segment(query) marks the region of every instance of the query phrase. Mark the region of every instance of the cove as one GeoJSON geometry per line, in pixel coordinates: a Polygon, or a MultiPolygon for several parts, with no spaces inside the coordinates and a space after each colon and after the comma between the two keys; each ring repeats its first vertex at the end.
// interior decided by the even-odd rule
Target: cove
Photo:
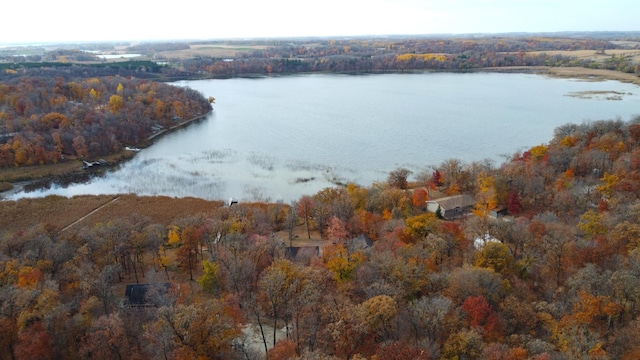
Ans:
{"type": "Polygon", "coordinates": [[[417,172],[451,158],[457,158],[467,163],[489,159],[498,165],[516,152],[551,141],[555,127],[569,123],[620,118],[626,121],[640,114],[640,88],[636,85],[610,81],[593,82],[528,74],[478,73],[422,73],[415,74],[340,75],[321,74],[245,79],[179,81],[173,85],[190,87],[216,99],[215,110],[203,120],[161,138],[116,170],[87,183],[11,195],[10,199],[51,195],[109,194],[126,193],[227,200],[232,197],[242,201],[293,201],[304,195],[312,195],[324,188],[352,182],[365,186],[385,180],[389,171],[402,167],[417,172]]]}

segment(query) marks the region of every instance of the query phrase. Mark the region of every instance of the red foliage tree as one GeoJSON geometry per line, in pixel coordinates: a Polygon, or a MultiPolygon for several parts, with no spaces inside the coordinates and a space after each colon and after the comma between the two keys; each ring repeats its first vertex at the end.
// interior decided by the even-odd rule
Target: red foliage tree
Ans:
{"type": "Polygon", "coordinates": [[[18,343],[15,349],[15,353],[16,359],[20,360],[43,359],[41,360],[54,359],[55,355],[53,351],[53,339],[47,330],[42,326],[41,322],[36,322],[21,332],[18,338],[18,343]]]}
{"type": "Polygon", "coordinates": [[[293,359],[297,358],[298,354],[296,352],[296,344],[293,340],[285,339],[277,342],[274,347],[269,350],[267,354],[267,359],[280,359],[284,360],[289,359],[293,359]]]}
{"type": "Polygon", "coordinates": [[[462,310],[466,312],[470,321],[470,326],[479,327],[483,329],[483,335],[485,338],[494,340],[498,339],[502,336],[503,326],[497,315],[485,298],[481,295],[478,296],[468,297],[462,305],[462,310]]]}
{"type": "Polygon", "coordinates": [[[428,196],[427,191],[424,189],[418,188],[420,189],[415,189],[413,193],[413,205],[417,207],[421,207],[425,206],[426,200],[427,202],[428,196]]]}
{"type": "Polygon", "coordinates": [[[425,349],[421,349],[402,341],[397,341],[384,346],[380,347],[376,353],[377,359],[394,360],[430,360],[434,358],[425,349]]]}
{"type": "Polygon", "coordinates": [[[514,191],[511,191],[508,196],[508,205],[507,209],[510,215],[519,215],[522,210],[522,205],[518,193],[514,191]]]}
{"type": "Polygon", "coordinates": [[[443,184],[443,176],[441,172],[437,170],[435,170],[432,175],[432,183],[436,186],[442,186],[443,184]]]}

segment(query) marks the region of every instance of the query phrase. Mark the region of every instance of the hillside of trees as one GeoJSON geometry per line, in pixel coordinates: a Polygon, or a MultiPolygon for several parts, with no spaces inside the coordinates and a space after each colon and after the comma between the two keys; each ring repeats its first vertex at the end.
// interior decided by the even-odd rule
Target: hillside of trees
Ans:
{"type": "Polygon", "coordinates": [[[497,167],[490,162],[464,163],[453,158],[418,175],[401,168],[390,173],[387,181],[364,187],[328,188],[289,204],[192,204],[189,212],[176,200],[176,216],[171,217],[171,202],[142,198],[146,206],[122,206],[115,200],[98,213],[69,228],[57,212],[35,209],[77,208],[90,197],[67,199],[56,197],[0,202],[1,219],[34,213],[29,224],[9,220],[0,234],[0,359],[187,359],[498,359],[636,359],[640,357],[640,224],[640,119],[599,121],[559,126],[550,142],[516,154],[497,167]],[[472,213],[448,222],[425,210],[425,200],[453,194],[470,194],[477,200],[472,213]],[[126,302],[125,284],[150,284],[142,307],[126,302]],[[353,239],[362,234],[372,239],[372,247],[353,239]],[[506,207],[509,216],[494,218],[490,213],[506,207]],[[293,258],[289,245],[321,247],[301,247],[293,258]]]}
{"type": "Polygon", "coordinates": [[[0,167],[50,164],[73,158],[95,158],[115,153],[127,146],[139,146],[146,143],[149,136],[162,129],[169,128],[182,121],[206,114],[212,107],[202,94],[190,89],[134,78],[116,76],[75,78],[70,80],[55,76],[20,76],[0,83],[0,167]]]}

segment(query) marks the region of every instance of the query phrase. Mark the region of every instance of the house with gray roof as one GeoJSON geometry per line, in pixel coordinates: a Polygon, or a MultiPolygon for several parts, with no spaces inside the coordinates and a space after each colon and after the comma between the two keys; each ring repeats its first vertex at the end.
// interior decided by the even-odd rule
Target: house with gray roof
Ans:
{"type": "Polygon", "coordinates": [[[438,214],[447,220],[450,220],[464,216],[472,210],[476,202],[474,197],[467,195],[455,195],[426,201],[427,211],[438,214]]]}

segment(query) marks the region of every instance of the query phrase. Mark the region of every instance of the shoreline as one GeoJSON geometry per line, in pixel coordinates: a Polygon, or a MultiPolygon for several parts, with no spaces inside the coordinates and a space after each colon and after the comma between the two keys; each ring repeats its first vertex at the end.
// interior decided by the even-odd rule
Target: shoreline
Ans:
{"type": "MultiPolygon", "coordinates": [[[[137,152],[124,149],[118,153],[110,154],[103,157],[107,159],[106,164],[91,170],[82,169],[77,160],[56,164],[30,166],[26,168],[16,168],[0,169],[0,183],[11,184],[10,188],[0,192],[0,200],[5,200],[7,196],[11,196],[22,191],[31,191],[50,187],[55,184],[64,186],[74,183],[80,183],[88,181],[97,176],[101,176],[106,172],[116,168],[134,158],[137,152]],[[34,171],[34,175],[6,175],[10,172],[20,171],[20,169],[27,171],[34,171]]],[[[161,130],[147,137],[144,144],[138,144],[143,148],[151,146],[153,142],[161,137],[174,131],[185,127],[194,122],[201,120],[213,112],[213,108],[205,113],[183,121],[169,128],[161,130]]]]}
{"type": "Polygon", "coordinates": [[[609,80],[618,81],[626,83],[631,83],[640,86],[640,77],[633,74],[611,70],[601,69],[592,69],[581,67],[559,67],[537,66],[516,66],[514,67],[494,67],[477,69],[477,71],[513,73],[530,73],[549,76],[559,78],[568,78],[581,79],[587,81],[602,81],[609,80]]]}
{"type": "MultiPolygon", "coordinates": [[[[109,170],[117,167],[135,157],[136,153],[128,154],[130,152],[123,149],[120,153],[108,155],[110,159],[107,166],[102,166],[99,171],[89,172],[78,167],[72,166],[68,163],[62,164],[54,164],[28,167],[24,172],[33,171],[33,175],[15,174],[21,170],[17,168],[0,169],[0,183],[11,184],[12,187],[4,191],[0,191],[0,199],[23,190],[25,187],[34,189],[47,187],[57,183],[66,184],[73,183],[75,178],[80,182],[86,181],[87,176],[91,177],[98,176],[109,170]],[[69,167],[74,169],[69,171],[69,167]]],[[[469,72],[525,73],[542,75],[559,78],[581,79],[585,81],[604,81],[609,80],[630,83],[640,86],[640,78],[634,74],[624,73],[612,70],[593,69],[578,67],[518,66],[513,67],[493,67],[474,69],[469,72]]],[[[214,111],[213,107],[208,112],[180,122],[169,128],[163,129],[147,137],[143,144],[139,144],[142,148],[150,146],[158,139],[167,134],[185,127],[204,118],[214,111]]]]}
{"type": "Polygon", "coordinates": [[[151,141],[153,143],[155,139],[187,126],[193,122],[200,120],[204,118],[213,112],[213,108],[205,113],[183,121],[169,128],[161,130],[147,137],[147,141],[151,141]]]}

